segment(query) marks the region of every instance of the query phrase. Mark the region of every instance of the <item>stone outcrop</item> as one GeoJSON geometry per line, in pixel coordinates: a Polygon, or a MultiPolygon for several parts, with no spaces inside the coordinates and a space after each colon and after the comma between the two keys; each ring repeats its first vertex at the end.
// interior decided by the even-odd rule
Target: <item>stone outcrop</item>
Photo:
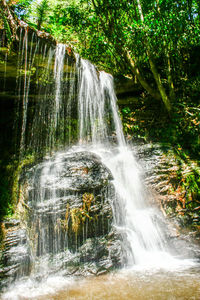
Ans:
{"type": "Polygon", "coordinates": [[[199,203],[198,196],[199,198],[197,184],[200,172],[199,168],[196,162],[191,160],[187,157],[183,159],[177,152],[177,149],[173,149],[172,146],[165,144],[138,144],[133,146],[133,150],[140,159],[145,171],[145,182],[147,186],[152,192],[152,198],[161,209],[165,215],[176,223],[180,228],[184,227],[188,228],[188,226],[192,225],[192,231],[199,236],[199,228],[200,220],[198,212],[199,203]],[[194,188],[188,191],[187,186],[194,184],[194,188]]]}
{"type": "Polygon", "coordinates": [[[112,176],[109,170],[102,164],[97,156],[88,152],[58,153],[54,158],[46,161],[34,167],[27,172],[21,183],[21,191],[20,196],[24,209],[19,214],[21,219],[12,221],[13,226],[10,225],[10,229],[5,231],[4,248],[2,259],[3,268],[2,274],[6,275],[7,281],[14,280],[19,276],[33,274],[33,276],[47,276],[42,265],[44,261],[48,262],[48,272],[53,273],[60,271],[66,275],[72,275],[102,274],[123,264],[124,253],[120,235],[116,233],[113,224],[112,202],[116,198],[114,188],[112,184],[112,176]]]}
{"type": "Polygon", "coordinates": [[[5,237],[3,243],[3,251],[1,259],[1,264],[2,268],[0,270],[0,290],[8,284],[15,280],[24,275],[29,275],[31,268],[31,257],[30,246],[28,240],[27,234],[26,233],[26,229],[21,226],[19,219],[6,219],[3,224],[4,229],[3,230],[5,237]]]}

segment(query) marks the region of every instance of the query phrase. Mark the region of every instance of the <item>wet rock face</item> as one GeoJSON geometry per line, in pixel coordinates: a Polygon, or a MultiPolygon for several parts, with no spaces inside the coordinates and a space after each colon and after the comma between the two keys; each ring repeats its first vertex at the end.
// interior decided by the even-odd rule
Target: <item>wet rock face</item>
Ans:
{"type": "Polygon", "coordinates": [[[4,223],[5,236],[4,245],[3,251],[1,259],[1,265],[5,267],[0,269],[0,290],[4,286],[8,284],[22,276],[26,276],[30,274],[31,268],[31,254],[30,247],[27,235],[26,230],[21,228],[20,221],[15,219],[7,220],[4,223]]]}
{"type": "MultiPolygon", "coordinates": [[[[192,174],[193,170],[192,167],[194,167],[191,162],[187,164],[180,162],[174,152],[172,147],[170,145],[152,144],[139,144],[140,143],[131,146],[135,154],[140,160],[143,167],[143,179],[150,193],[149,194],[153,204],[160,207],[163,213],[166,217],[165,221],[162,225],[162,220],[159,222],[163,228],[167,229],[166,234],[169,244],[175,253],[187,257],[193,257],[198,259],[200,258],[199,243],[200,243],[199,232],[196,227],[191,228],[190,223],[195,224],[195,216],[183,208],[186,202],[187,188],[183,189],[180,188],[180,183],[184,181],[184,174],[188,172],[188,169],[192,174]]],[[[199,223],[199,214],[197,220],[199,223]]]]}
{"type": "MultiPolygon", "coordinates": [[[[30,241],[31,254],[29,257],[29,261],[33,260],[34,268],[37,274],[41,273],[43,261],[48,261],[48,269],[44,272],[52,272],[61,271],[68,275],[74,275],[101,274],[109,270],[120,266],[123,262],[123,249],[120,236],[116,233],[112,225],[113,221],[112,202],[115,201],[115,192],[112,182],[112,176],[109,170],[104,166],[96,155],[88,152],[58,153],[55,157],[40,164],[31,169],[23,180],[22,188],[26,199],[26,239],[30,241]]],[[[4,265],[7,265],[6,256],[4,254],[4,265]]],[[[26,258],[26,260],[30,270],[31,265],[26,258]]],[[[25,263],[23,257],[21,264],[25,263]]],[[[15,230],[13,234],[18,234],[15,230]]]]}
{"type": "Polygon", "coordinates": [[[29,177],[28,205],[30,209],[30,227],[34,229],[34,234],[38,235],[36,252],[38,256],[48,252],[55,253],[65,249],[66,247],[76,252],[77,247],[82,245],[85,239],[96,237],[109,233],[112,221],[112,214],[111,203],[114,196],[114,191],[110,181],[112,177],[106,167],[101,164],[97,156],[86,152],[78,152],[74,154],[60,154],[52,161],[48,161],[38,166],[30,172],[29,177]]]}
{"type": "MultiPolygon", "coordinates": [[[[144,179],[145,183],[149,190],[150,190],[155,194],[156,192],[157,196],[156,199],[163,203],[175,200],[175,196],[169,194],[171,186],[171,178],[178,169],[179,168],[178,163],[175,156],[172,152],[171,146],[163,146],[159,144],[136,144],[133,148],[134,153],[140,160],[143,167],[144,173],[144,179]]],[[[175,179],[178,180],[178,178],[175,179]]]]}
{"type": "Polygon", "coordinates": [[[173,149],[170,145],[150,144],[135,146],[135,151],[141,160],[145,171],[145,184],[151,189],[155,195],[155,199],[159,200],[162,207],[168,217],[178,217],[182,225],[194,222],[200,222],[200,218],[196,218],[195,214],[191,214],[193,209],[195,213],[195,205],[199,207],[197,191],[195,193],[195,188],[190,189],[190,185],[194,184],[194,180],[198,181],[199,168],[197,163],[188,157],[182,158],[177,153],[177,149],[173,149]],[[193,180],[189,177],[191,176],[193,180]]]}
{"type": "MultiPolygon", "coordinates": [[[[46,170],[48,177],[45,182],[45,186],[40,187],[46,189],[50,188],[56,189],[57,193],[63,190],[75,192],[92,190],[100,188],[105,185],[107,185],[108,181],[112,179],[112,175],[108,169],[100,163],[99,158],[95,155],[91,153],[85,152],[78,152],[74,153],[69,153],[65,154],[61,153],[56,156],[54,161],[52,160],[43,163],[30,171],[29,177],[34,176],[34,183],[32,180],[31,183],[33,184],[32,188],[37,189],[40,184],[40,180],[46,180],[41,177],[46,170]]],[[[37,202],[42,199],[36,199],[37,197],[34,198],[37,202]]],[[[30,203],[33,200],[29,200],[30,203]]]]}

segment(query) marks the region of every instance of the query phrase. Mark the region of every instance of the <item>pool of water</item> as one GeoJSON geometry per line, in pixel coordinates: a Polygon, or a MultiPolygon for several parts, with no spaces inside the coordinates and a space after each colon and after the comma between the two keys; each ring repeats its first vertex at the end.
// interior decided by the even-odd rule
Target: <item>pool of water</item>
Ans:
{"type": "Polygon", "coordinates": [[[160,270],[139,270],[135,269],[123,270],[113,273],[96,277],[93,276],[82,279],[74,278],[64,278],[60,276],[53,276],[39,282],[34,282],[30,280],[16,284],[9,291],[3,295],[2,299],[23,300],[27,299],[42,300],[91,300],[95,299],[102,300],[119,300],[123,299],[130,300],[171,300],[176,299],[189,300],[200,299],[200,266],[187,269],[171,270],[172,271],[160,270]]]}

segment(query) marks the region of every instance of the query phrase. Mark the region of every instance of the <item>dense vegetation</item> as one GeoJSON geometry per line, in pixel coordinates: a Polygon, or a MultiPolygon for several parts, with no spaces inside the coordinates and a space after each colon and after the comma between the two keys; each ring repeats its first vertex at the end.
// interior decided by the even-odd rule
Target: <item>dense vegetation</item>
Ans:
{"type": "MultiPolygon", "coordinates": [[[[200,96],[200,1],[196,0],[136,0],[132,1],[122,0],[44,0],[40,1],[26,0],[10,1],[6,2],[12,12],[19,18],[38,30],[49,32],[58,42],[67,43],[84,57],[88,58],[100,68],[106,70],[117,77],[123,76],[132,81],[132,85],[138,87],[134,95],[137,101],[125,101],[120,106],[125,133],[131,137],[136,136],[144,140],[171,143],[181,159],[187,160],[197,158],[200,153],[200,106],[199,102],[200,96]]],[[[13,36],[12,26],[9,27],[9,21],[1,10],[2,23],[7,32],[8,39],[12,44],[13,36]]],[[[195,186],[195,200],[199,201],[199,188],[197,182],[197,176],[186,185],[195,186]]]]}
{"type": "MultiPolygon", "coordinates": [[[[144,98],[152,102],[152,107],[156,107],[160,114],[164,115],[164,120],[158,132],[154,130],[148,134],[174,142],[174,139],[183,146],[190,144],[189,148],[192,153],[199,153],[199,114],[200,68],[199,70],[200,59],[198,54],[200,50],[200,6],[199,1],[185,1],[159,0],[143,1],[139,0],[129,1],[95,0],[91,1],[81,0],[64,0],[60,1],[52,0],[33,1],[29,0],[8,1],[18,17],[37,29],[47,31],[60,42],[64,42],[69,44],[84,57],[89,58],[99,67],[115,75],[122,75],[132,79],[133,85],[138,82],[142,88],[139,94],[137,106],[140,111],[145,109],[143,103],[144,98]],[[167,116],[171,117],[169,127],[163,131],[167,116]]],[[[125,124],[132,122],[126,129],[131,135],[138,125],[133,123],[133,113],[130,102],[128,106],[124,105],[122,112],[124,116],[125,124]]]]}
{"type": "Polygon", "coordinates": [[[39,30],[43,26],[44,30],[49,32],[62,42],[70,42],[84,56],[89,57],[100,66],[116,73],[120,73],[135,78],[139,81],[143,88],[151,94],[156,99],[162,99],[167,109],[171,110],[171,103],[175,96],[175,90],[178,86],[177,77],[180,84],[188,78],[188,68],[192,63],[190,50],[199,46],[200,40],[200,30],[199,26],[200,22],[199,1],[193,1],[123,1],[102,0],[100,1],[86,1],[82,0],[74,1],[55,1],[52,3],[45,0],[36,5],[34,1],[31,6],[30,1],[19,1],[16,10],[19,16],[32,25],[34,21],[39,30]],[[20,12],[20,2],[22,6],[20,12]],[[28,8],[23,10],[22,7],[28,8]]]}

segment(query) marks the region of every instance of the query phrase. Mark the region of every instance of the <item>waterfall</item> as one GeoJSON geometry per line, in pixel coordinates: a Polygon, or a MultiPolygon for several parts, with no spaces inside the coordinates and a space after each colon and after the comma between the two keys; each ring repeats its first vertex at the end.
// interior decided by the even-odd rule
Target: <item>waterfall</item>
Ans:
{"type": "Polygon", "coordinates": [[[20,157],[22,158],[28,153],[37,153],[38,156],[41,156],[63,146],[71,143],[74,138],[76,129],[76,110],[73,108],[73,117],[71,113],[75,98],[76,69],[75,69],[74,58],[66,55],[66,45],[62,44],[53,45],[46,43],[37,36],[35,32],[29,32],[26,27],[20,30],[20,35],[18,54],[17,73],[16,84],[17,88],[16,93],[16,114],[15,127],[21,128],[21,132],[16,130],[20,140],[20,157]]]}
{"type": "MultiPolygon", "coordinates": [[[[45,87],[39,84],[39,95],[31,132],[31,144],[40,150],[42,146],[48,149],[55,147],[56,136],[62,136],[67,123],[69,133],[74,125],[70,123],[73,110],[77,110],[78,128],[76,147],[72,150],[76,152],[87,151],[97,154],[101,159],[104,165],[111,171],[116,194],[115,199],[112,203],[114,218],[113,222],[116,229],[121,234],[126,251],[125,265],[154,265],[158,266],[168,264],[174,260],[166,251],[167,242],[164,231],[160,229],[158,211],[148,204],[148,194],[142,182],[142,172],[131,150],[126,143],[123,133],[121,121],[118,113],[117,100],[114,89],[113,79],[111,75],[99,70],[87,60],[82,59],[76,54],[76,63],[68,75],[64,78],[64,69],[68,67],[68,62],[66,58],[66,44],[57,44],[55,51],[51,48],[47,51],[45,46],[43,61],[47,61],[46,71],[44,75],[49,82],[45,87]],[[72,80],[72,72],[77,73],[77,78],[72,80]],[[68,79],[70,83],[65,90],[65,84],[68,79]],[[77,97],[76,108],[74,109],[74,101],[77,97]],[[41,137],[45,143],[40,143],[41,137]],[[53,74],[53,85],[51,82],[53,74]],[[42,133],[45,129],[46,134],[42,133]]],[[[34,251],[35,255],[39,257],[51,253],[55,255],[63,251],[69,243],[69,237],[62,232],[62,221],[65,210],[66,202],[61,200],[68,196],[62,193],[62,189],[68,185],[67,181],[62,179],[65,167],[65,161],[71,152],[67,150],[57,156],[52,161],[51,159],[36,169],[31,182],[31,193],[29,192],[29,204],[34,212],[32,216],[31,225],[38,236],[37,247],[34,251]]],[[[32,37],[30,59],[27,58],[28,36],[25,30],[21,51],[24,56],[25,66],[23,103],[25,102],[22,127],[22,138],[24,133],[27,116],[27,102],[31,75],[27,79],[27,73],[33,64],[35,54],[40,45],[38,40],[33,51],[33,44],[34,36],[32,37]]],[[[64,138],[60,139],[64,144],[64,138]]],[[[70,146],[70,137],[68,137],[70,146]]]]}
{"type": "Polygon", "coordinates": [[[157,210],[148,206],[148,197],[141,179],[141,170],[126,142],[123,134],[121,121],[119,117],[112,76],[104,72],[98,72],[92,64],[88,61],[81,59],[79,66],[79,122],[80,144],[91,142],[89,146],[92,151],[100,156],[103,162],[111,171],[114,178],[114,184],[117,194],[113,207],[115,214],[115,226],[122,234],[127,251],[127,265],[162,266],[173,262],[173,258],[166,252],[166,243],[165,234],[159,227],[157,214],[157,210]],[[114,145],[109,142],[109,136],[115,133],[116,143],[114,145]]]}
{"type": "MultiPolygon", "coordinates": [[[[76,55],[77,89],[78,131],[78,142],[73,151],[78,153],[84,151],[88,151],[97,154],[101,159],[103,163],[111,172],[113,176],[113,182],[116,193],[112,206],[114,214],[114,226],[121,235],[125,249],[125,257],[124,264],[128,266],[138,265],[159,267],[175,263],[173,257],[166,250],[167,241],[164,232],[159,225],[159,221],[158,210],[148,205],[148,194],[142,182],[141,173],[141,169],[131,151],[125,141],[121,123],[116,102],[116,98],[112,76],[103,71],[99,72],[94,65],[76,55]]],[[[75,243],[77,248],[78,240],[69,241],[70,237],[65,233],[62,232],[62,222],[66,207],[66,198],[69,196],[61,191],[69,185],[68,180],[61,179],[66,169],[65,160],[70,158],[71,149],[61,153],[54,158],[43,165],[39,165],[34,174],[31,191],[29,195],[29,205],[33,209],[34,213],[32,217],[32,226],[38,236],[37,249],[35,249],[35,255],[39,257],[52,253],[56,255],[68,247],[70,243],[75,243]]],[[[59,117],[64,105],[62,100],[64,92],[62,86],[65,50],[65,45],[58,45],[56,49],[54,68],[55,89],[54,100],[55,102],[52,127],[56,126],[59,121],[59,117]]],[[[49,64],[52,60],[52,55],[50,52],[48,60],[48,69],[49,64]]],[[[87,229],[83,228],[85,234],[87,229]]],[[[71,95],[68,101],[71,102],[71,95]]],[[[70,104],[66,105],[69,109],[70,104]]]]}
{"type": "Polygon", "coordinates": [[[60,110],[62,98],[62,96],[61,91],[62,93],[61,85],[63,77],[64,62],[65,54],[65,50],[66,46],[63,44],[58,44],[56,48],[55,60],[54,69],[54,76],[56,84],[55,101],[55,124],[57,125],[58,118],[60,110]]]}
{"type": "Polygon", "coordinates": [[[85,141],[85,143],[92,142],[92,144],[104,143],[108,143],[108,138],[116,133],[118,142],[121,146],[125,144],[121,123],[119,119],[116,103],[116,98],[113,88],[113,81],[112,76],[103,72],[98,72],[95,67],[89,61],[82,59],[81,60],[77,54],[77,65],[79,69],[78,95],[79,129],[79,142],[81,143],[85,141]]]}
{"type": "MultiPolygon", "coordinates": [[[[74,59],[67,55],[66,45],[58,44],[56,48],[41,44],[39,39],[33,34],[30,44],[26,30],[24,36],[21,33],[20,49],[18,65],[20,70],[24,65],[24,74],[18,73],[18,94],[21,98],[23,110],[21,125],[22,131],[20,148],[27,150],[33,149],[36,153],[51,154],[52,150],[60,151],[44,158],[42,162],[28,170],[23,181],[25,191],[20,197],[26,201],[27,217],[23,219],[23,223],[27,230],[27,237],[16,241],[24,256],[29,258],[29,268],[22,266],[17,274],[18,262],[15,266],[16,270],[13,277],[20,279],[22,275],[31,276],[35,278],[47,278],[53,274],[72,275],[77,271],[78,267],[82,268],[81,274],[88,274],[91,267],[95,270],[92,274],[100,274],[113,268],[125,267],[154,268],[170,268],[174,266],[184,265],[185,261],[178,260],[169,253],[166,231],[160,225],[162,218],[157,208],[150,206],[148,193],[142,181],[142,170],[133,154],[131,149],[126,143],[119,114],[112,76],[103,71],[98,71],[95,66],[88,61],[81,58],[76,54],[74,59]],[[36,79],[34,87],[37,92],[32,104],[30,95],[32,70],[36,79]],[[29,242],[28,246],[24,247],[25,241],[29,242]]],[[[12,260],[12,248],[7,257],[12,260]]]]}

